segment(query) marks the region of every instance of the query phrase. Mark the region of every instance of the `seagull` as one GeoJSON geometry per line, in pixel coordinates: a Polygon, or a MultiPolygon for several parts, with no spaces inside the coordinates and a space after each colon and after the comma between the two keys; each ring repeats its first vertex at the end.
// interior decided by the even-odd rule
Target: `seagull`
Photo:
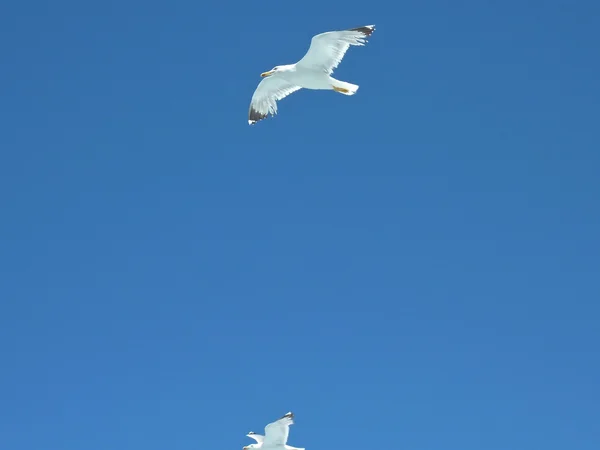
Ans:
{"type": "Polygon", "coordinates": [[[252,125],[268,116],[277,114],[277,101],[303,88],[315,90],[331,90],[346,95],[354,95],[358,89],[358,85],[353,84],[335,79],[331,75],[341,62],[350,45],[363,46],[376,28],[374,24],[346,30],[326,32],[313,36],[310,47],[304,57],[295,64],[275,66],[272,70],[260,74],[264,79],[260,82],[253,95],[250,106],[248,123],[252,125]]]}
{"type": "Polygon", "coordinates": [[[269,424],[265,428],[265,435],[260,435],[252,431],[245,435],[257,441],[257,444],[251,444],[242,448],[244,450],[306,450],[303,448],[298,448],[287,445],[287,441],[289,433],[289,426],[293,424],[293,420],[294,416],[292,412],[289,412],[279,419],[269,424]]]}

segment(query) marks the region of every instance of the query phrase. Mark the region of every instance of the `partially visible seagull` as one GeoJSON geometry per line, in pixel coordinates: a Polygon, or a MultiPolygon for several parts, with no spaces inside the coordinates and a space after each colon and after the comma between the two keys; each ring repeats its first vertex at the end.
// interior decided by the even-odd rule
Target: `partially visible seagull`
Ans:
{"type": "Polygon", "coordinates": [[[303,448],[298,448],[287,445],[287,443],[289,432],[289,426],[293,424],[293,420],[294,416],[292,412],[289,412],[276,421],[269,424],[265,428],[265,435],[260,435],[252,431],[245,435],[257,441],[257,444],[251,444],[242,448],[244,450],[306,450],[303,448]]]}
{"type": "Polygon", "coordinates": [[[277,101],[302,88],[317,90],[332,90],[347,95],[354,95],[360,86],[334,79],[331,75],[341,62],[350,45],[359,46],[364,45],[375,29],[374,24],[360,27],[341,31],[334,31],[318,34],[312,38],[310,47],[302,59],[295,64],[276,66],[272,69],[261,74],[265,79],[259,84],[253,95],[249,111],[249,124],[251,125],[271,115],[277,114],[277,101]]]}

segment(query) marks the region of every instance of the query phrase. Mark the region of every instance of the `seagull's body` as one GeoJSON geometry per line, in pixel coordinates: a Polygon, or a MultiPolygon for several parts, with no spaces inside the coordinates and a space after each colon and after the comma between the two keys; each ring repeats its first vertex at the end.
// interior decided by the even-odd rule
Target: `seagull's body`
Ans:
{"type": "Polygon", "coordinates": [[[265,435],[260,435],[251,431],[246,435],[257,441],[257,443],[243,447],[243,450],[306,450],[303,448],[298,448],[287,445],[287,441],[289,433],[289,426],[293,424],[293,418],[294,416],[292,412],[289,412],[276,421],[269,424],[265,427],[265,435]]]}
{"type": "Polygon", "coordinates": [[[249,124],[253,124],[265,118],[270,114],[274,116],[277,112],[277,101],[302,88],[314,90],[332,90],[347,95],[354,95],[360,86],[335,79],[331,75],[334,69],[339,65],[350,45],[362,46],[375,29],[374,24],[342,31],[334,31],[318,34],[312,38],[310,48],[301,60],[294,64],[277,66],[271,70],[260,75],[265,78],[258,86],[253,95],[249,111],[249,124]]]}

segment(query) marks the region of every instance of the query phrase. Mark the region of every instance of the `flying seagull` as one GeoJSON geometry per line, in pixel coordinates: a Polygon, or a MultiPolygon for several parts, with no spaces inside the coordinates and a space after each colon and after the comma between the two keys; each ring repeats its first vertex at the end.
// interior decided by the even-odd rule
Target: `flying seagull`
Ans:
{"type": "Polygon", "coordinates": [[[257,443],[243,447],[243,450],[306,450],[303,448],[298,448],[287,445],[287,443],[289,432],[289,426],[293,424],[293,420],[294,416],[292,412],[289,412],[276,421],[269,424],[265,427],[265,435],[260,435],[252,431],[251,431],[246,435],[257,441],[257,443]]]}
{"type": "Polygon", "coordinates": [[[307,52],[301,60],[294,64],[277,66],[270,70],[261,74],[264,79],[260,82],[253,95],[249,110],[249,124],[252,125],[268,116],[277,114],[277,101],[302,88],[317,90],[332,90],[345,95],[354,95],[360,86],[335,79],[331,75],[334,69],[338,67],[348,49],[351,45],[358,46],[364,45],[375,29],[374,24],[341,31],[326,32],[314,36],[307,52]]]}

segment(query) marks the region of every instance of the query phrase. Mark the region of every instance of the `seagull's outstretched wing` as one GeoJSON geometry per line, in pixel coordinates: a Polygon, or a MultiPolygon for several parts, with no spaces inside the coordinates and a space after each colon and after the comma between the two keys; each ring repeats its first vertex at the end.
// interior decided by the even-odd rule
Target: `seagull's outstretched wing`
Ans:
{"type": "Polygon", "coordinates": [[[247,437],[249,437],[253,439],[258,443],[260,444],[261,443],[264,441],[264,436],[251,431],[247,435],[247,437]]]}
{"type": "Polygon", "coordinates": [[[289,412],[276,421],[269,424],[265,427],[265,437],[263,443],[263,448],[274,446],[282,446],[287,443],[289,432],[289,426],[293,424],[293,418],[294,416],[292,412],[289,412]]]}
{"type": "Polygon", "coordinates": [[[273,115],[277,114],[277,102],[287,96],[300,89],[302,87],[291,84],[274,74],[262,80],[253,94],[249,110],[248,123],[251,125],[261,120],[266,118],[269,114],[273,115]]]}
{"type": "Polygon", "coordinates": [[[368,37],[372,34],[375,29],[374,24],[360,27],[347,30],[326,32],[316,35],[312,38],[310,47],[302,59],[296,65],[319,70],[331,74],[338,66],[342,60],[350,45],[361,46],[365,44],[368,37]]]}

